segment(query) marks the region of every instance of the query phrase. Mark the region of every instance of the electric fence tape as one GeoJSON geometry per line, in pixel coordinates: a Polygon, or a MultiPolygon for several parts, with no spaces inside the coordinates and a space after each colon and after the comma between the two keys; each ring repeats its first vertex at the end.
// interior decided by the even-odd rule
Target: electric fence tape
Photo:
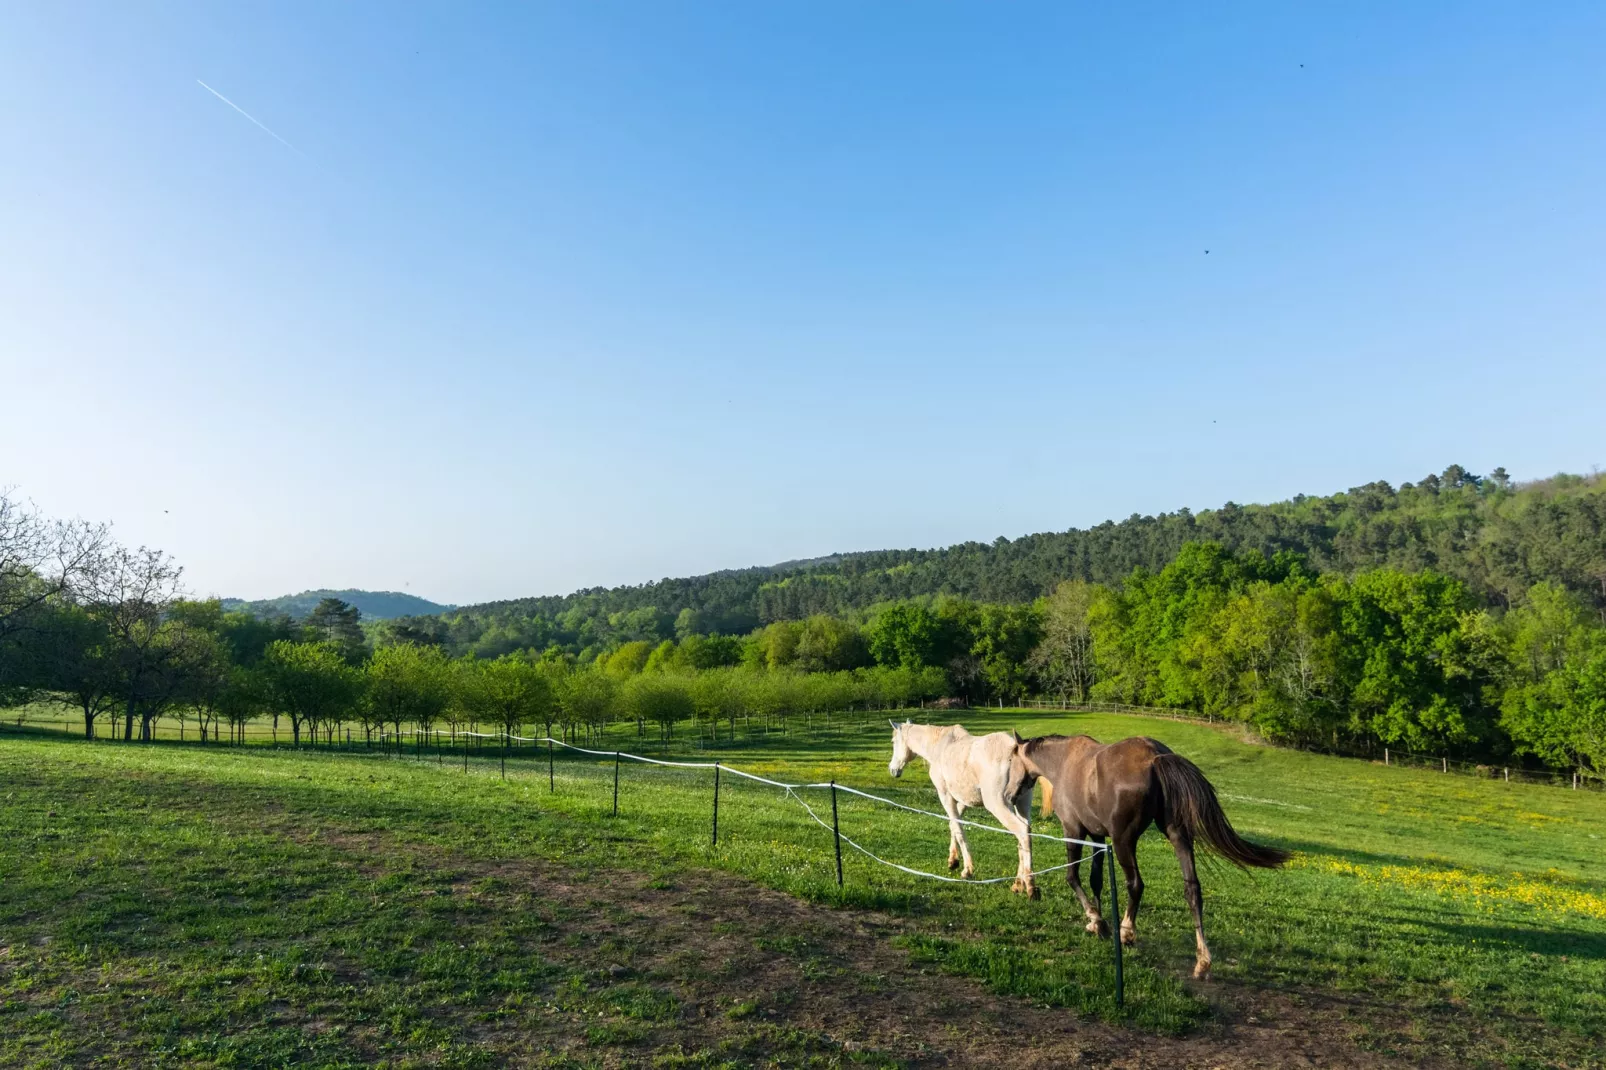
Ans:
{"type": "MultiPolygon", "coordinates": [[[[970,885],[988,885],[1020,879],[1015,875],[984,879],[960,878],[918,870],[880,857],[820,818],[798,792],[805,790],[832,790],[831,783],[792,784],[757,775],[723,763],[701,762],[683,762],[655,759],[622,751],[582,748],[551,737],[528,737],[460,731],[459,736],[530,743],[548,743],[580,753],[601,757],[624,758],[651,765],[697,769],[719,769],[723,772],[780,789],[799,804],[811,818],[860,853],[881,865],[912,875],[950,883],[970,885]]],[[[1014,837],[1014,833],[1004,828],[915,807],[840,784],[835,784],[836,790],[922,816],[1014,837]]],[[[1084,846],[1093,849],[1090,859],[1112,850],[1108,844],[1038,832],[1028,832],[1031,838],[1084,846]]],[[[1081,863],[1077,861],[1033,871],[1028,876],[1035,877],[1068,869],[1081,863]]]]}

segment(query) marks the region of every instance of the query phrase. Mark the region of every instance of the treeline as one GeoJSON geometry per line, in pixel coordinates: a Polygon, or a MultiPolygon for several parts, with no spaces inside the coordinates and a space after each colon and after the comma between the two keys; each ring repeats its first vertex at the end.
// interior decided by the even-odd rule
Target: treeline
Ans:
{"type": "Polygon", "coordinates": [[[618,720],[670,733],[676,724],[772,720],[835,709],[909,706],[946,698],[959,705],[1014,701],[1033,693],[1186,709],[1247,723],[1269,739],[1348,751],[1387,746],[1475,760],[1541,764],[1600,778],[1606,771],[1606,631],[1599,604],[1579,587],[1548,578],[1492,601],[1461,578],[1428,567],[1325,571],[1307,554],[1190,541],[1159,568],[1137,567],[1109,584],[1073,577],[1029,602],[991,602],[944,594],[886,601],[856,612],[766,623],[739,635],[693,630],[702,621],[684,609],[666,626],[655,608],[637,609],[639,630],[621,628],[577,651],[557,641],[488,651],[405,620],[364,628],[355,609],[328,598],[303,620],[265,619],[179,598],[178,571],[162,554],[112,547],[100,530],[34,524],[34,533],[54,531],[0,583],[0,690],[8,701],[49,696],[80,709],[87,733],[111,717],[120,738],[146,738],[159,717],[193,716],[212,737],[257,717],[287,717],[292,740],[342,729],[463,724],[544,725],[585,734],[618,720]]]}
{"type": "Polygon", "coordinates": [[[1483,604],[1463,581],[1434,571],[1366,570],[1350,575],[1316,575],[1300,555],[1231,551],[1217,544],[1190,544],[1161,571],[1138,570],[1115,588],[1069,582],[1044,604],[1048,640],[1035,653],[1040,680],[1073,694],[1189,709],[1250,723],[1268,737],[1307,746],[1387,746],[1478,760],[1522,758],[1596,777],[1606,774],[1606,625],[1587,599],[1557,583],[1542,580],[1507,607],[1483,604]]]}
{"type": "Polygon", "coordinates": [[[1484,478],[1453,464],[1443,472],[1396,488],[1381,480],[1325,497],[1299,497],[1280,503],[1139,516],[1086,529],[967,543],[936,550],[895,550],[842,554],[817,560],[543,598],[492,603],[396,623],[403,637],[443,644],[450,652],[495,656],[515,650],[555,646],[586,661],[623,642],[677,640],[693,634],[742,635],[765,623],[823,615],[856,618],[884,603],[942,595],[992,603],[1026,603],[1047,595],[1067,579],[1114,587],[1135,570],[1160,571],[1189,543],[1215,542],[1233,552],[1298,553],[1309,573],[1350,576],[1379,568],[1409,573],[1430,570],[1457,580],[1479,604],[1506,609],[1520,604],[1534,585],[1545,581],[1571,592],[1596,610],[1606,610],[1606,484],[1597,477],[1564,476],[1516,486],[1501,468],[1484,478]]]}

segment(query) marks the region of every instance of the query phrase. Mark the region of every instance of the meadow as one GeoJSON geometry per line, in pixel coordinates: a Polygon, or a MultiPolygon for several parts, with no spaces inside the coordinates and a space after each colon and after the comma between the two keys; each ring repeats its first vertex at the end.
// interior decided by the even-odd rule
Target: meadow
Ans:
{"type": "MultiPolygon", "coordinates": [[[[1296,852],[1287,870],[1249,875],[1218,864],[1202,872],[1216,980],[1191,983],[1192,935],[1170,846],[1152,832],[1139,849],[1146,885],[1137,946],[1126,955],[1126,1007],[1114,1007],[1110,945],[1085,934],[1061,875],[1043,878],[1043,901],[917,879],[845,850],[846,888],[837,890],[831,836],[781,791],[723,777],[717,847],[710,843],[710,773],[624,764],[613,818],[613,762],[558,753],[550,789],[545,752],[515,753],[503,778],[497,750],[414,754],[78,742],[14,729],[0,739],[0,1064],[189,1066],[822,1065],[987,1061],[1003,1020],[1077,1022],[1076,1052],[1159,1051],[1249,1063],[1304,1035],[1330,1061],[1400,1058],[1493,1065],[1606,1066],[1606,796],[1480,780],[1254,745],[1230,729],[1136,717],[1005,710],[963,714],[971,729],[1155,736],[1196,761],[1213,781],[1240,833],[1296,852]],[[973,1038],[917,1043],[896,1022],[937,1014],[975,1025],[973,1038]]],[[[617,725],[604,747],[713,760],[789,782],[835,780],[929,809],[935,799],[921,762],[892,781],[886,721],[837,722],[829,729],[724,741],[717,750],[644,741],[617,725]]],[[[947,849],[943,824],[842,795],[842,831],[882,857],[940,872],[947,849]]],[[[1011,839],[972,832],[982,878],[1013,872],[1011,839]]],[[[1038,868],[1064,861],[1052,844],[1039,844],[1038,868]]]]}

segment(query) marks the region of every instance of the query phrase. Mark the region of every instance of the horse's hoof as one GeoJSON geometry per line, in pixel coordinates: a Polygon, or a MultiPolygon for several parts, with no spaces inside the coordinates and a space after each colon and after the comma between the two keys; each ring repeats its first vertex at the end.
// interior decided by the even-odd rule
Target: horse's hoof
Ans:
{"type": "Polygon", "coordinates": [[[1210,979],[1211,963],[1209,959],[1197,961],[1193,973],[1194,980],[1206,981],[1210,979]]]}
{"type": "Polygon", "coordinates": [[[1123,926],[1121,930],[1121,941],[1124,946],[1135,946],[1137,939],[1135,928],[1123,926]]]}
{"type": "Polygon", "coordinates": [[[1102,919],[1090,919],[1085,927],[1086,931],[1100,938],[1108,937],[1110,931],[1106,922],[1102,919]]]}
{"type": "Polygon", "coordinates": [[[1027,892],[1030,899],[1035,900],[1040,900],[1042,896],[1040,888],[1034,885],[1030,885],[1027,892]]]}
{"type": "Polygon", "coordinates": [[[959,859],[955,858],[950,858],[948,861],[948,867],[950,871],[957,870],[961,864],[959,859]]]}
{"type": "Polygon", "coordinates": [[[973,877],[974,873],[974,868],[965,868],[960,874],[961,879],[965,879],[967,880],[973,877]]]}

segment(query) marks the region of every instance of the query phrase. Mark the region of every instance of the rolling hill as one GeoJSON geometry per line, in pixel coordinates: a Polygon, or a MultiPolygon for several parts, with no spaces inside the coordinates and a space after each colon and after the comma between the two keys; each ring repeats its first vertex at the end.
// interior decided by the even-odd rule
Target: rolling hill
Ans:
{"type": "Polygon", "coordinates": [[[409,616],[429,616],[451,611],[454,606],[436,603],[408,593],[350,589],[340,590],[318,589],[271,599],[251,601],[229,598],[221,599],[224,610],[243,610],[259,616],[287,615],[293,619],[304,618],[323,598],[337,598],[359,609],[365,619],[378,620],[409,616]]]}
{"type": "Polygon", "coordinates": [[[1383,567],[1412,572],[1430,568],[1460,580],[1488,605],[1508,605],[1541,579],[1560,583],[1606,611],[1606,481],[1598,475],[1563,475],[1517,484],[1501,468],[1484,478],[1453,464],[1442,473],[1396,486],[1380,480],[1324,496],[1299,495],[1278,503],[1139,515],[1090,527],[927,549],[863,551],[634,585],[488,603],[409,620],[419,632],[432,634],[455,650],[501,651],[558,644],[578,649],[615,635],[655,637],[692,632],[742,633],[769,621],[799,619],[818,613],[849,615],[886,601],[947,594],[990,602],[1025,602],[1046,594],[1066,578],[1114,585],[1138,568],[1157,572],[1189,542],[1216,542],[1234,551],[1299,554],[1312,571],[1347,574],[1383,567]]]}

